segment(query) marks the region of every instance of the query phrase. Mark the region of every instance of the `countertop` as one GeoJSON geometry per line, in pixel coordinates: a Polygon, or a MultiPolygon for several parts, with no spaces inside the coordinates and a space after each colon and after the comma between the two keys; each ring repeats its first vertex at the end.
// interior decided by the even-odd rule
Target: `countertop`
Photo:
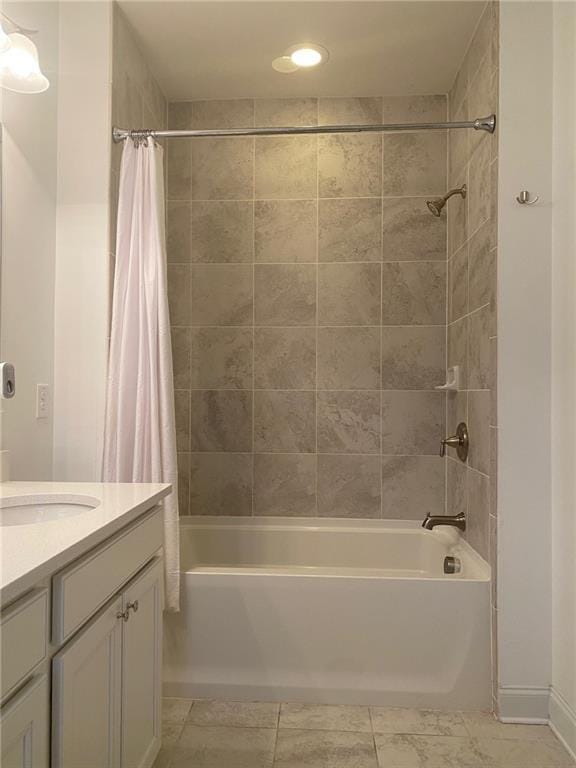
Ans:
{"type": "Polygon", "coordinates": [[[167,484],[26,482],[12,481],[0,483],[0,499],[28,494],[75,494],[94,497],[100,501],[97,507],[64,519],[22,525],[0,526],[0,603],[4,605],[117,532],[170,493],[172,487],[167,484]]]}

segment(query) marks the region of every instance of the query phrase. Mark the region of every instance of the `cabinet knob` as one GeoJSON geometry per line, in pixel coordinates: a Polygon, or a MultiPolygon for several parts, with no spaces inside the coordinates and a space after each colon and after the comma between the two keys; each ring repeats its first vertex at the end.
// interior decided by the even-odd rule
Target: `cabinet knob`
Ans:
{"type": "Polygon", "coordinates": [[[118,619],[122,619],[126,622],[129,618],[129,611],[128,609],[125,611],[116,613],[116,618],[118,619]]]}
{"type": "Polygon", "coordinates": [[[134,600],[133,602],[128,602],[126,610],[127,613],[131,609],[135,612],[139,611],[138,610],[139,605],[138,600],[134,600]]]}

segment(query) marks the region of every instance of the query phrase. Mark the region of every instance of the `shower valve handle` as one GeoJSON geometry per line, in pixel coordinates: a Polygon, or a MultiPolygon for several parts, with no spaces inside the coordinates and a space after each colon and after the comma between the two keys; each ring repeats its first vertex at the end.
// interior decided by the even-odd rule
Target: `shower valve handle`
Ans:
{"type": "Polygon", "coordinates": [[[446,447],[451,447],[456,448],[457,454],[461,461],[465,462],[467,460],[469,448],[469,436],[467,426],[464,422],[461,422],[457,428],[456,434],[441,440],[440,455],[441,457],[445,457],[446,453],[446,447]]]}

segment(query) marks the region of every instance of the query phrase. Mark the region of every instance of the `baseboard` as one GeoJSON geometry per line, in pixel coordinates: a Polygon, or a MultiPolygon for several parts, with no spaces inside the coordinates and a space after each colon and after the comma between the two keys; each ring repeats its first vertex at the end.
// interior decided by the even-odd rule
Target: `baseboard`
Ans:
{"type": "Polygon", "coordinates": [[[499,718],[502,722],[536,724],[549,723],[550,699],[550,691],[548,687],[532,687],[528,688],[512,687],[500,687],[498,694],[498,704],[499,718]]]}
{"type": "Polygon", "coordinates": [[[553,687],[550,696],[550,724],[552,729],[574,758],[576,759],[576,712],[561,695],[553,687]]]}

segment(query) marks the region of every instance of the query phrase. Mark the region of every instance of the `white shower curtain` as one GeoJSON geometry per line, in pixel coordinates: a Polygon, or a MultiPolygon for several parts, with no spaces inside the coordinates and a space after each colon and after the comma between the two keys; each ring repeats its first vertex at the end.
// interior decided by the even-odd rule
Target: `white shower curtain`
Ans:
{"type": "Polygon", "coordinates": [[[103,467],[103,480],[109,482],[136,482],[171,483],[174,491],[164,502],[164,539],[166,606],[169,610],[179,610],[179,543],[176,442],[171,344],[167,290],[164,209],[163,150],[150,138],[136,146],[131,139],[124,142],[120,182],[107,396],[103,467]]]}

